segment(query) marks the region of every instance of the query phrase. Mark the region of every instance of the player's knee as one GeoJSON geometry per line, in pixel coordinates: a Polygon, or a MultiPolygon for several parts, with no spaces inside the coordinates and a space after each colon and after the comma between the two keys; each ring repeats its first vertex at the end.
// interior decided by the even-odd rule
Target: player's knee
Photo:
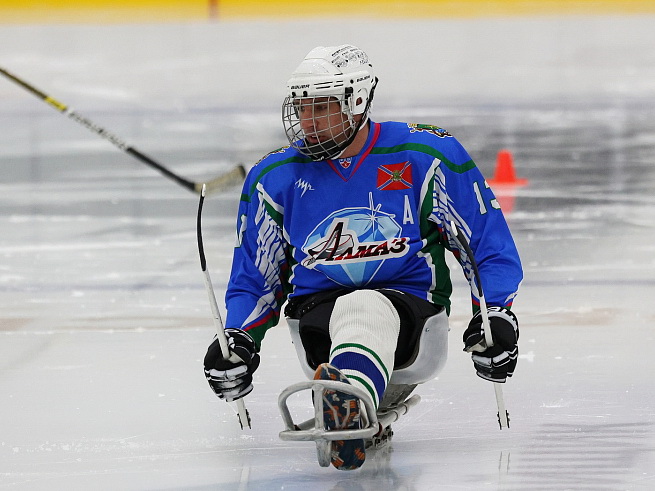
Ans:
{"type": "Polygon", "coordinates": [[[358,290],[340,297],[336,300],[329,324],[330,335],[333,340],[342,336],[344,328],[350,333],[362,335],[373,335],[393,340],[394,347],[400,330],[400,320],[398,312],[390,300],[381,293],[374,290],[358,290]]]}

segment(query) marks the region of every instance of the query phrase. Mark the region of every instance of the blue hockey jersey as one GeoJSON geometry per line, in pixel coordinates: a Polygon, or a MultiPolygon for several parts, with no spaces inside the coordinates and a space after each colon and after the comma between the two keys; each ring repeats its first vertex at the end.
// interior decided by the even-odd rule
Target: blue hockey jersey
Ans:
{"type": "Polygon", "coordinates": [[[238,215],[237,240],[226,296],[227,312],[226,327],[245,328],[259,344],[267,329],[277,324],[282,306],[288,297],[344,288],[388,288],[400,290],[449,308],[452,288],[444,251],[452,251],[461,263],[468,280],[472,281],[472,271],[466,253],[458,249],[449,224],[453,221],[467,237],[476,260],[488,305],[510,306],[522,278],[522,270],[517,250],[497,201],[472,159],[456,139],[445,130],[436,126],[390,122],[380,123],[370,122],[368,139],[361,152],[352,158],[314,161],[287,146],[267,155],[250,170],[244,184],[238,215]]]}

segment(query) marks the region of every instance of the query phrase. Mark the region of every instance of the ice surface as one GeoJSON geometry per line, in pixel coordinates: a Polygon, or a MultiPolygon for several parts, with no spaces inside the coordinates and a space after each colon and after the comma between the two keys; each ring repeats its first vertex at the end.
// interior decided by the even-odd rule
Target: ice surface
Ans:
{"type": "MultiPolygon", "coordinates": [[[[372,455],[360,472],[344,473],[317,466],[313,443],[282,442],[277,435],[283,429],[276,403],[280,389],[303,378],[284,325],[268,333],[254,392],[246,398],[254,430],[240,431],[233,408],[214,397],[203,378],[201,361],[213,330],[195,243],[197,197],[63,116],[8,80],[0,79],[0,295],[0,489],[249,490],[329,490],[536,489],[643,490],[655,488],[654,316],[650,303],[655,290],[655,33],[652,17],[531,18],[385,22],[238,23],[98,26],[0,26],[0,64],[186,177],[196,180],[214,177],[239,162],[249,164],[285,142],[278,113],[287,76],[313,45],[354,42],[369,52],[381,79],[372,117],[440,124],[457,136],[487,175],[493,175],[496,153],[504,147],[512,151],[518,174],[531,180],[527,188],[497,189],[523,257],[527,277],[515,307],[521,323],[521,358],[514,378],[504,387],[512,428],[499,432],[492,386],[476,377],[459,339],[469,315],[467,288],[457,272],[449,361],[439,378],[416,389],[424,400],[396,425],[392,449],[372,455]]],[[[215,289],[221,298],[229,268],[238,188],[207,198],[204,214],[205,246],[215,289]]]]}

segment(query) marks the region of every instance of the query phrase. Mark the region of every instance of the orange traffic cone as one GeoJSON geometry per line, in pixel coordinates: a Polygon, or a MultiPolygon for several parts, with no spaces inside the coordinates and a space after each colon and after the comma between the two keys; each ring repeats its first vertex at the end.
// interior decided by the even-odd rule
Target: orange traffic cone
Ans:
{"type": "Polygon", "coordinates": [[[528,179],[522,178],[517,178],[514,167],[512,153],[508,150],[500,150],[497,157],[497,164],[494,176],[491,180],[487,180],[490,186],[523,186],[528,184],[528,179]]]}

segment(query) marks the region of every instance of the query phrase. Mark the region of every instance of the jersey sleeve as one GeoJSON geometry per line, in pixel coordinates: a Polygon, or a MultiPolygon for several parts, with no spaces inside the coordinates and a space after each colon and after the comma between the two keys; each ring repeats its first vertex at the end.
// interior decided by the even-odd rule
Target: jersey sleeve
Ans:
{"type": "MultiPolygon", "coordinates": [[[[453,221],[467,238],[474,256],[482,283],[483,291],[487,305],[510,307],[522,281],[523,273],[518,251],[506,221],[492,190],[469,155],[457,140],[450,138],[442,157],[434,160],[433,207],[430,220],[436,223],[448,249],[452,251],[459,261],[470,284],[474,281],[473,269],[465,251],[459,247],[450,225],[453,221]]],[[[474,293],[472,297],[474,310],[479,309],[479,300],[474,293]]]]}
{"type": "Polygon", "coordinates": [[[243,329],[249,332],[259,347],[267,330],[277,324],[279,320],[281,307],[286,299],[286,243],[283,236],[282,221],[283,212],[281,208],[266,191],[259,179],[258,165],[250,171],[245,183],[239,206],[237,224],[237,234],[230,277],[225,298],[227,309],[226,327],[243,329]]]}

